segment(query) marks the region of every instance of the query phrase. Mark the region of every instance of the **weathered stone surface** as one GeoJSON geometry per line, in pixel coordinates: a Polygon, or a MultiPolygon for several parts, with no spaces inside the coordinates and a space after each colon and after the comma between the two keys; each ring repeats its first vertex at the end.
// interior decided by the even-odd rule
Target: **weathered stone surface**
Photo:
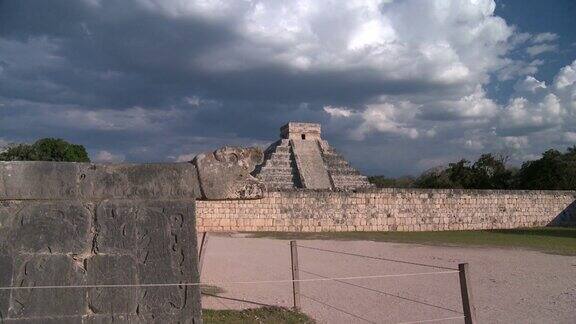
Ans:
{"type": "Polygon", "coordinates": [[[203,198],[210,199],[242,199],[261,198],[265,189],[261,181],[251,176],[250,174],[258,164],[262,163],[263,159],[263,152],[258,148],[223,147],[211,153],[203,153],[198,155],[193,162],[197,166],[203,198]]]}
{"type": "Polygon", "coordinates": [[[1,203],[5,207],[0,207],[0,235],[0,250],[33,253],[69,253],[80,254],[89,249],[91,232],[92,212],[90,204],[85,204],[75,201],[47,201],[25,202],[12,202],[6,201],[1,203]]]}
{"type": "MultiPolygon", "coordinates": [[[[123,285],[138,284],[137,273],[137,268],[135,260],[129,256],[105,255],[96,255],[86,260],[86,264],[88,281],[88,285],[123,285]]],[[[97,314],[129,314],[135,314],[138,306],[137,300],[141,290],[137,287],[121,287],[117,288],[92,288],[88,289],[88,307],[92,313],[97,314]]]]}
{"type": "Polygon", "coordinates": [[[77,176],[80,163],[46,162],[16,162],[0,162],[0,199],[59,199],[74,198],[78,196],[77,176]]]}
{"type": "MultiPolygon", "coordinates": [[[[114,253],[135,260],[135,271],[139,283],[150,284],[169,284],[199,281],[196,256],[197,254],[194,207],[194,202],[157,200],[149,201],[112,200],[103,202],[97,207],[96,220],[96,233],[94,241],[94,252],[99,253],[114,253]]],[[[199,290],[194,287],[169,286],[171,287],[142,287],[136,301],[139,316],[158,316],[165,314],[178,317],[184,322],[193,318],[199,318],[199,290]]]]}
{"type": "Polygon", "coordinates": [[[84,316],[82,315],[63,315],[59,316],[55,315],[56,316],[29,317],[31,318],[11,318],[7,321],[8,323],[29,324],[73,324],[82,323],[84,316]]]}
{"type": "MultiPolygon", "coordinates": [[[[137,236],[138,275],[141,283],[174,283],[199,282],[196,257],[197,253],[195,224],[194,219],[194,206],[186,203],[173,203],[169,204],[159,202],[152,204],[136,219],[138,231],[137,236]]],[[[194,318],[199,318],[200,314],[196,310],[194,303],[200,300],[199,290],[189,286],[173,287],[144,287],[139,304],[143,314],[168,314],[181,315],[190,313],[191,317],[182,316],[182,320],[194,318]]]]}
{"type": "Polygon", "coordinates": [[[200,189],[196,170],[193,164],[189,163],[125,164],[102,164],[59,162],[0,162],[0,199],[73,199],[148,198],[192,198],[200,196],[200,189]]]}
{"type": "Polygon", "coordinates": [[[196,170],[194,165],[190,163],[160,163],[156,164],[81,164],[79,168],[79,190],[83,198],[102,198],[106,199],[119,198],[160,199],[165,198],[194,198],[200,196],[200,189],[196,170]]]}
{"type": "MultiPolygon", "coordinates": [[[[82,265],[77,263],[72,257],[65,255],[46,255],[36,256],[24,255],[16,257],[14,264],[13,285],[22,287],[84,285],[86,284],[86,272],[82,265]]],[[[55,315],[80,315],[84,313],[86,308],[85,289],[21,289],[12,291],[12,296],[8,316],[15,318],[24,318],[55,315]]]]}
{"type": "Polygon", "coordinates": [[[321,133],[321,125],[314,123],[290,122],[280,128],[281,133],[280,136],[285,139],[312,140],[316,140],[320,139],[321,133]]]}
{"type": "Polygon", "coordinates": [[[134,255],[136,244],[136,218],[138,213],[141,212],[142,206],[137,202],[117,200],[104,200],[96,207],[96,215],[94,223],[94,231],[95,233],[92,246],[92,253],[101,253],[127,255],[134,255]]]}
{"type": "MultiPolygon", "coordinates": [[[[4,255],[0,254],[0,287],[8,287],[12,286],[13,261],[12,257],[8,255],[4,255]]],[[[10,290],[0,290],[0,322],[7,317],[9,305],[10,297],[10,290]]]]}

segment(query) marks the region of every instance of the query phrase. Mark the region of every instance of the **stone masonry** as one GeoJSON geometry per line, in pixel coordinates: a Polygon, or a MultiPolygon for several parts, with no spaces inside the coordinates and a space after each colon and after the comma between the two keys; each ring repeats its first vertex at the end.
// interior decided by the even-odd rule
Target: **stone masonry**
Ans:
{"type": "Polygon", "coordinates": [[[321,137],[321,128],[320,124],[290,122],[281,128],[281,139],[268,147],[265,152],[264,163],[256,168],[253,174],[264,182],[268,189],[275,190],[280,190],[300,188],[311,189],[352,190],[360,188],[368,188],[372,187],[365,177],[356,170],[321,137]]]}
{"type": "Polygon", "coordinates": [[[0,287],[11,287],[19,289],[0,290],[0,322],[39,323],[201,323],[200,289],[198,285],[184,286],[180,283],[199,282],[195,214],[195,199],[230,199],[263,198],[264,185],[250,175],[255,165],[262,162],[263,153],[256,148],[225,147],[213,152],[201,154],[191,163],[139,164],[102,164],[55,162],[0,162],[0,287]],[[72,288],[28,289],[39,286],[77,286],[72,288]],[[80,287],[79,286],[128,285],[132,287],[80,287]],[[170,284],[166,286],[145,286],[148,284],[170,284]]]}
{"type": "Polygon", "coordinates": [[[263,199],[235,201],[197,201],[197,221],[198,231],[204,232],[233,231],[296,231],[309,232],[332,231],[425,231],[499,229],[556,225],[572,223],[576,220],[576,191],[524,191],[478,190],[388,189],[366,189],[358,192],[321,190],[299,190],[267,192],[263,199]]]}
{"type": "MultiPolygon", "coordinates": [[[[99,165],[87,163],[46,162],[0,162],[0,287],[115,285],[128,285],[198,282],[196,234],[195,227],[195,198],[201,195],[195,167],[189,163],[167,164],[140,164],[99,165]]],[[[162,287],[34,289],[0,290],[0,322],[35,323],[109,323],[164,322],[201,323],[200,291],[194,286],[170,286],[162,287]]]]}

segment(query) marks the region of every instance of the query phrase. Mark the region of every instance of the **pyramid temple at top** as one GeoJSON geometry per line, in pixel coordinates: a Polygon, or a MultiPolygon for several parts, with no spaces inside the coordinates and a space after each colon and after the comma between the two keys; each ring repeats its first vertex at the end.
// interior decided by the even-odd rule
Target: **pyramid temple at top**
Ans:
{"type": "Polygon", "coordinates": [[[372,187],[368,180],[355,169],[321,137],[321,124],[309,123],[290,122],[279,129],[281,139],[270,145],[264,152],[264,162],[256,168],[253,174],[264,182],[268,188],[277,190],[298,188],[315,189],[349,190],[361,188],[368,188],[372,187]]]}

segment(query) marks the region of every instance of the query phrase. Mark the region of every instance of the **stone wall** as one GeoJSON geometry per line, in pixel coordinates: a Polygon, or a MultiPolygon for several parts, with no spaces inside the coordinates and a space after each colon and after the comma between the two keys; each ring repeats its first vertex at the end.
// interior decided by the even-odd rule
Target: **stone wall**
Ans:
{"type": "MultiPolygon", "coordinates": [[[[0,162],[0,287],[143,284],[199,282],[195,225],[195,198],[201,195],[195,166],[189,163],[169,164],[141,164],[101,165],[85,163],[39,162],[0,162]]],[[[37,323],[103,323],[116,322],[201,323],[200,293],[197,286],[179,287],[162,287],[36,289],[0,290],[0,322],[37,323]]]]}
{"type": "Polygon", "coordinates": [[[572,221],[576,218],[576,191],[514,191],[492,190],[439,190],[417,189],[367,189],[360,192],[309,191],[289,191],[267,192],[264,198],[255,200],[217,201],[197,201],[197,231],[302,231],[306,232],[325,231],[423,231],[491,229],[543,226],[572,221]]]}

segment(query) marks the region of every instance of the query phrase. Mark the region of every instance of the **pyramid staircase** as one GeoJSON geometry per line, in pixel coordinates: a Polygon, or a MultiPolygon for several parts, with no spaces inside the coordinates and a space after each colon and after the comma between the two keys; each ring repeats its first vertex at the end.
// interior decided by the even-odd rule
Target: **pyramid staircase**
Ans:
{"type": "Polygon", "coordinates": [[[262,180],[266,185],[268,189],[278,190],[299,188],[302,187],[298,173],[292,148],[288,139],[281,139],[269,146],[264,153],[264,163],[256,167],[253,173],[256,177],[262,180]]]}
{"type": "MultiPolygon", "coordinates": [[[[256,167],[252,174],[264,182],[269,190],[288,190],[298,188],[307,188],[301,178],[306,176],[300,172],[294,148],[295,142],[299,140],[281,139],[268,147],[264,153],[264,163],[256,167]]],[[[331,147],[326,140],[319,139],[305,141],[312,145],[318,145],[318,151],[321,155],[320,159],[323,163],[320,167],[325,168],[329,177],[330,185],[329,189],[348,190],[373,187],[366,177],[362,175],[347,162],[344,157],[331,147]]]]}
{"type": "Polygon", "coordinates": [[[343,156],[330,146],[326,140],[319,140],[318,142],[320,146],[323,160],[332,181],[333,188],[344,190],[347,190],[363,188],[372,188],[373,184],[368,181],[367,177],[361,174],[346,161],[343,156]]]}

